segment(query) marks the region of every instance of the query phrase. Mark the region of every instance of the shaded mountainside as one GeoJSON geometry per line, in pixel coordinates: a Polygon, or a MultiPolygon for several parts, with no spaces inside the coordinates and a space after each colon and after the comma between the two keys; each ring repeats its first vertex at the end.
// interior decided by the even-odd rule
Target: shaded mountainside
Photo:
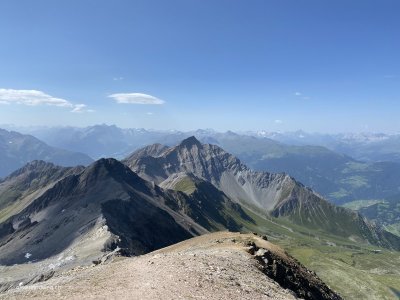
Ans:
{"type": "Polygon", "coordinates": [[[182,192],[163,189],[142,179],[121,163],[113,159],[101,159],[88,167],[78,174],[74,174],[63,178],[19,212],[0,224],[0,263],[7,265],[26,262],[30,260],[42,260],[62,252],[76,242],[84,240],[87,234],[105,227],[107,238],[96,251],[112,250],[118,247],[124,255],[142,254],[212,230],[230,229],[239,230],[238,216],[247,217],[239,207],[216,189],[206,188],[203,193],[212,193],[204,196],[200,189],[190,196],[182,192]]]}
{"type": "Polygon", "coordinates": [[[46,190],[50,188],[58,181],[70,175],[80,173],[85,168],[80,166],[76,167],[62,167],[43,161],[32,161],[0,181],[0,223],[9,217],[18,213],[31,203],[35,199],[45,192],[46,190]]]}
{"type": "Polygon", "coordinates": [[[188,196],[189,200],[183,205],[184,213],[188,215],[194,220],[210,231],[221,230],[228,229],[232,231],[240,231],[242,228],[241,224],[244,221],[253,222],[251,218],[244,212],[240,205],[230,200],[225,194],[210,183],[195,176],[195,175],[188,173],[178,173],[171,176],[161,183],[159,187],[185,192],[188,196]]]}
{"type": "Polygon", "coordinates": [[[233,200],[255,211],[259,210],[267,212],[274,216],[284,217],[289,219],[296,224],[346,237],[365,240],[373,244],[400,249],[400,239],[376,226],[372,225],[358,214],[342,208],[338,208],[330,204],[310,189],[305,187],[286,174],[275,174],[264,172],[256,172],[251,170],[238,159],[217,146],[208,144],[201,144],[194,136],[186,139],[176,146],[166,149],[155,157],[146,155],[139,158],[138,153],[148,153],[144,148],[131,155],[136,159],[127,159],[123,161],[127,165],[141,177],[159,184],[175,174],[183,173],[191,173],[200,178],[211,183],[233,200]]]}
{"type": "Polygon", "coordinates": [[[5,176],[29,162],[35,160],[42,160],[54,163],[58,165],[65,166],[87,165],[94,161],[86,154],[59,149],[49,146],[43,142],[34,137],[29,135],[25,135],[12,131],[7,131],[0,128],[0,178],[5,176]]]}

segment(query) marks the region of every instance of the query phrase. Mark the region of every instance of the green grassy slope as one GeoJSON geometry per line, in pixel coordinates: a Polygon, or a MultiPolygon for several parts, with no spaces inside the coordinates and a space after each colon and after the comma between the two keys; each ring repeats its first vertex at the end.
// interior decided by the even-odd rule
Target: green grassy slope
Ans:
{"type": "Polygon", "coordinates": [[[250,211],[244,210],[256,223],[243,222],[248,231],[254,231],[268,235],[271,241],[281,246],[290,254],[310,269],[316,272],[318,276],[332,288],[339,293],[346,299],[399,299],[396,295],[400,290],[400,252],[388,250],[352,241],[348,239],[326,234],[320,231],[302,228],[282,219],[273,218],[266,216],[261,216],[250,211]],[[374,253],[377,249],[380,253],[374,253]]]}

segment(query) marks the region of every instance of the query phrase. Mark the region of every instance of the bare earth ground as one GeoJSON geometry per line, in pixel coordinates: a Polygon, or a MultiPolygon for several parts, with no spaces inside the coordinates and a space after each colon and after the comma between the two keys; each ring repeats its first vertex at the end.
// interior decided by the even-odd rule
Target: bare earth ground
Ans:
{"type": "Polygon", "coordinates": [[[274,281],[262,273],[259,263],[247,250],[246,242],[250,240],[255,241],[259,246],[281,255],[286,256],[280,248],[251,234],[243,234],[222,232],[197,237],[145,255],[132,258],[119,258],[108,264],[86,267],[79,267],[63,273],[47,281],[10,290],[0,295],[0,299],[171,299],[296,299],[292,292],[281,287],[274,281]]]}

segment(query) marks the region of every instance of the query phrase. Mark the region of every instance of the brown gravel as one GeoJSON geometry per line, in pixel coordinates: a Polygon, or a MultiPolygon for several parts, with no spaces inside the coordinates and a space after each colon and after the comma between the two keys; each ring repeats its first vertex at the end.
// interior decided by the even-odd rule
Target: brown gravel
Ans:
{"type": "Polygon", "coordinates": [[[279,248],[250,234],[244,234],[221,232],[201,236],[145,255],[133,258],[119,258],[108,264],[73,269],[47,281],[28,286],[23,286],[0,295],[0,299],[170,299],[296,299],[291,291],[284,289],[261,272],[259,263],[247,251],[247,241],[257,239],[257,243],[263,243],[262,247],[271,249],[285,255],[279,248]]]}

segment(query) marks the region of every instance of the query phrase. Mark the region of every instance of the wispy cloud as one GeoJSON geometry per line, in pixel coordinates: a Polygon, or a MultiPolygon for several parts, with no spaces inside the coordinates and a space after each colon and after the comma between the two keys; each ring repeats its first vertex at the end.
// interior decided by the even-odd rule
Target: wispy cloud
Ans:
{"type": "Polygon", "coordinates": [[[295,92],[294,94],[295,96],[305,100],[307,100],[312,99],[308,96],[303,95],[303,93],[299,92],[295,92]]]}
{"type": "Polygon", "coordinates": [[[75,107],[71,110],[71,112],[76,113],[95,112],[93,111],[95,110],[89,109],[88,110],[87,105],[83,104],[77,104],[73,106],[75,107]]]}
{"type": "Polygon", "coordinates": [[[143,104],[156,105],[160,105],[165,103],[165,101],[150,95],[141,93],[115,93],[117,94],[112,94],[108,96],[118,103],[123,104],[143,104]]]}
{"type": "Polygon", "coordinates": [[[35,90],[26,90],[4,89],[0,89],[0,104],[19,104],[31,106],[37,106],[42,105],[62,107],[68,108],[72,109],[71,112],[79,112],[88,111],[85,104],[74,104],[67,100],[49,95],[41,91],[35,90]]]}
{"type": "Polygon", "coordinates": [[[115,81],[119,81],[124,80],[124,77],[114,77],[113,80],[115,81]]]}
{"type": "Polygon", "coordinates": [[[282,124],[283,122],[283,121],[279,119],[275,119],[277,120],[274,120],[274,123],[278,124],[282,124]]]}
{"type": "Polygon", "coordinates": [[[155,113],[151,112],[148,112],[145,114],[149,115],[153,115],[155,113]]]}
{"type": "Polygon", "coordinates": [[[63,107],[73,107],[73,104],[66,100],[48,95],[43,92],[36,90],[24,90],[4,89],[0,89],[0,99],[3,103],[10,104],[14,103],[27,105],[31,106],[44,105],[49,105],[63,107]]]}

